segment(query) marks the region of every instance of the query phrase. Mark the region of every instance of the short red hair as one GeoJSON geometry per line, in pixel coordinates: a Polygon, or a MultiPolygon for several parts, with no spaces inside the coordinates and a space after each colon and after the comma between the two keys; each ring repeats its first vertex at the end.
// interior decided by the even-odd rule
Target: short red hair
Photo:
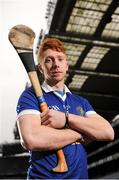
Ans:
{"type": "Polygon", "coordinates": [[[38,60],[40,64],[42,61],[43,52],[47,50],[48,49],[54,50],[60,52],[64,53],[65,55],[65,49],[63,44],[59,39],[55,38],[48,38],[44,39],[44,40],[40,46],[39,48],[38,55],[38,60]]]}

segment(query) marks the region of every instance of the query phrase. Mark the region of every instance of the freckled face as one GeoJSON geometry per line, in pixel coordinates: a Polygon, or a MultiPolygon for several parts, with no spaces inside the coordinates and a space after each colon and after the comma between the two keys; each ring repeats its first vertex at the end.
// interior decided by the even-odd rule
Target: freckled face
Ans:
{"type": "Polygon", "coordinates": [[[47,80],[52,83],[58,83],[60,81],[64,81],[64,78],[68,69],[68,63],[67,65],[66,55],[64,53],[56,51],[50,49],[46,49],[48,50],[44,51],[43,56],[43,60],[41,66],[42,70],[44,74],[45,80],[47,80]]]}

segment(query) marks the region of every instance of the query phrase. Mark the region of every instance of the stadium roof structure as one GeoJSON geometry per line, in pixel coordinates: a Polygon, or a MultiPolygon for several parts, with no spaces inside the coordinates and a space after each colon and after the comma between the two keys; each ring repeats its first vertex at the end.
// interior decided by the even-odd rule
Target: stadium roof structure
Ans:
{"type": "Polygon", "coordinates": [[[119,1],[115,0],[49,0],[47,10],[47,14],[48,32],[48,36],[52,37],[56,37],[63,41],[65,46],[67,57],[68,55],[69,69],[66,77],[65,82],[72,91],[87,98],[98,113],[102,115],[110,121],[119,113],[119,1]]]}

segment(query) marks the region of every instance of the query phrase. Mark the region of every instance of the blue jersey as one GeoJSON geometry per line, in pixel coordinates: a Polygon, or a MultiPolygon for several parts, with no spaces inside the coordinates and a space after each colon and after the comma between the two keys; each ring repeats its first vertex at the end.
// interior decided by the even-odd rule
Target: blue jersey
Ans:
{"type": "MultiPolygon", "coordinates": [[[[47,151],[43,152],[37,151],[31,151],[30,154],[30,159],[29,161],[30,165],[28,171],[28,175],[29,179],[82,179],[87,179],[88,177],[87,164],[87,155],[85,150],[82,144],[74,143],[72,144],[67,146],[63,148],[64,153],[68,167],[68,172],[62,173],[58,173],[52,172],[52,169],[56,166],[57,162],[57,158],[56,151],[47,151]]],[[[87,113],[95,113],[95,112],[92,107],[85,98],[79,96],[71,93],[72,92],[67,91],[65,94],[65,99],[61,98],[58,94],[52,91],[44,91],[43,93],[45,100],[50,108],[60,111],[65,112],[67,106],[69,113],[70,113],[82,116],[85,116],[89,114],[87,113]]],[[[29,88],[24,91],[20,97],[18,102],[17,109],[18,117],[22,114],[27,114],[31,113],[36,114],[40,113],[38,100],[32,88],[29,88]]]]}

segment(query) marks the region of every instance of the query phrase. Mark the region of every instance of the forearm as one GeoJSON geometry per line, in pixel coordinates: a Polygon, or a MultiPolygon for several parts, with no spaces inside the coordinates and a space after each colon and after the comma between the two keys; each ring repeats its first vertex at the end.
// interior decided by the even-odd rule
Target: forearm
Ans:
{"type": "Polygon", "coordinates": [[[80,140],[81,136],[80,133],[77,132],[73,130],[69,129],[65,129],[59,130],[55,129],[45,126],[41,126],[37,132],[33,133],[28,142],[27,140],[25,146],[28,149],[36,151],[34,150],[36,150],[42,151],[53,150],[59,149],[67,145],[80,140]]]}
{"type": "Polygon", "coordinates": [[[96,114],[96,115],[89,117],[84,117],[71,114],[69,114],[69,125],[72,129],[76,130],[81,133],[93,140],[113,140],[114,136],[114,132],[111,126],[108,121],[107,121],[102,117],[96,114]]]}

